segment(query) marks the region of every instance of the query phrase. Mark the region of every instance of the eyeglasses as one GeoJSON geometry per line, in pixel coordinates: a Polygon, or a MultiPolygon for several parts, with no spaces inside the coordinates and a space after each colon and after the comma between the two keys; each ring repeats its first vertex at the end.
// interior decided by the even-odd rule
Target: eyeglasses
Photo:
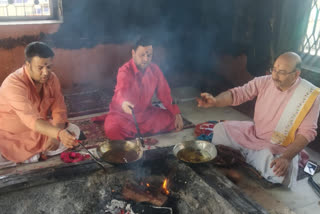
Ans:
{"type": "Polygon", "coordinates": [[[276,71],[276,69],[274,68],[270,68],[269,71],[271,74],[274,73],[279,75],[286,76],[297,71],[296,70],[295,68],[294,71],[290,72],[284,71],[286,70],[282,70],[276,71]]]}

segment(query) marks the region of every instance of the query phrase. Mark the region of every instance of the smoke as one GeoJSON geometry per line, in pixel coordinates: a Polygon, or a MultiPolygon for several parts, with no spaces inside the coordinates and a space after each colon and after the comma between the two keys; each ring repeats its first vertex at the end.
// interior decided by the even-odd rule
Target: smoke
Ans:
{"type": "Polygon", "coordinates": [[[232,27],[232,5],[230,1],[216,0],[217,1],[205,0],[198,1],[190,0],[137,0],[133,1],[117,0],[70,0],[63,1],[64,21],[58,32],[49,36],[55,47],[59,48],[70,49],[91,48],[98,44],[117,43],[131,43],[140,35],[147,35],[155,40],[156,44],[169,49],[170,51],[168,58],[172,58],[173,62],[180,64],[187,64],[194,67],[206,67],[210,59],[210,52],[219,45],[223,46],[231,41],[232,27]]]}

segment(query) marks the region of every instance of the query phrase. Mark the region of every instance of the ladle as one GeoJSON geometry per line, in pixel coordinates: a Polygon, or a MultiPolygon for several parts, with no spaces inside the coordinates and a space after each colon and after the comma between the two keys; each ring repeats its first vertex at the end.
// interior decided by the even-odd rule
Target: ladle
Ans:
{"type": "Polygon", "coordinates": [[[132,114],[135,125],[137,130],[137,134],[143,148],[144,147],[145,147],[144,141],[142,135],[141,135],[139,127],[136,119],[133,107],[130,107],[131,111],[132,109],[132,114]]]}
{"type": "MultiPolygon", "coordinates": [[[[76,142],[84,148],[95,162],[105,171],[107,171],[103,164],[85,147],[82,143],[81,140],[85,140],[86,138],[84,134],[80,131],[80,134],[79,139],[76,139],[76,142]]],[[[73,133],[72,133],[68,130],[66,129],[69,134],[73,135],[73,133]]]]}

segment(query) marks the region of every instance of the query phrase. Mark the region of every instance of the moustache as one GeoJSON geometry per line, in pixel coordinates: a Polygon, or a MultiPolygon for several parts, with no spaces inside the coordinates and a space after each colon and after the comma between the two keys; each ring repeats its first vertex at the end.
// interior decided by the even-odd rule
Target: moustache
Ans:
{"type": "Polygon", "coordinates": [[[279,83],[280,83],[280,81],[275,79],[272,80],[279,83]]]}

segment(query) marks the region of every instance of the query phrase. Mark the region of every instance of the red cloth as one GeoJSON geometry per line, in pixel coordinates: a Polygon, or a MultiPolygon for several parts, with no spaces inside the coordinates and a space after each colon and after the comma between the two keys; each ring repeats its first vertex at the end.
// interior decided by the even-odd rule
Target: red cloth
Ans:
{"type": "Polygon", "coordinates": [[[210,121],[202,123],[196,125],[195,130],[194,128],[194,132],[196,136],[197,137],[203,134],[206,135],[208,135],[212,133],[213,131],[214,126],[219,122],[217,121],[210,121]]]}
{"type": "Polygon", "coordinates": [[[158,143],[159,141],[157,139],[153,138],[148,138],[144,139],[145,146],[146,145],[150,145],[148,146],[153,145],[154,145],[158,143]]]}
{"type": "Polygon", "coordinates": [[[62,152],[60,155],[61,160],[66,163],[73,163],[78,162],[89,159],[90,157],[90,155],[86,154],[87,155],[82,155],[82,154],[75,152],[62,152]]]}
{"type": "Polygon", "coordinates": [[[299,167],[302,168],[304,168],[306,164],[309,160],[309,155],[307,151],[306,150],[302,150],[300,153],[299,163],[299,167]]]}
{"type": "Polygon", "coordinates": [[[144,73],[140,72],[137,68],[133,60],[131,60],[118,69],[117,83],[112,101],[110,105],[110,111],[105,120],[104,126],[107,137],[112,140],[119,139],[133,138],[136,134],[136,128],[135,128],[132,115],[124,113],[121,107],[123,101],[128,101],[134,105],[135,114],[141,133],[157,133],[163,131],[168,131],[174,129],[175,115],[180,113],[178,106],[172,104],[171,92],[167,82],[159,67],[155,64],[151,63],[146,69],[144,73]],[[151,100],[154,94],[154,92],[167,110],[152,106],[151,100]]]}

